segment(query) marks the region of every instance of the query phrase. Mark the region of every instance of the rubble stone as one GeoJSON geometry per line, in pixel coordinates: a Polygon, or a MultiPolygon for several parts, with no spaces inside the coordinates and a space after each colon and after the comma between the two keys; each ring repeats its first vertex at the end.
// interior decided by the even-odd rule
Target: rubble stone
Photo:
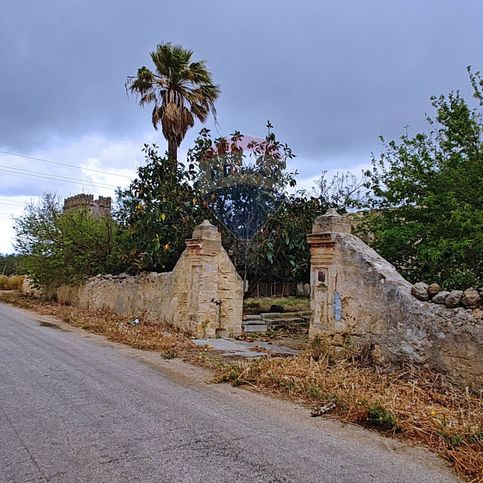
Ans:
{"type": "Polygon", "coordinates": [[[457,307],[460,303],[463,293],[463,291],[459,290],[454,290],[449,293],[445,300],[445,306],[449,308],[453,308],[457,307]]]}
{"type": "Polygon", "coordinates": [[[436,283],[433,283],[428,286],[427,291],[429,298],[432,299],[441,289],[440,285],[436,283]]]}
{"type": "Polygon", "coordinates": [[[466,289],[463,293],[461,300],[462,305],[466,307],[467,308],[476,308],[479,306],[480,302],[480,295],[478,291],[473,288],[466,289]]]}
{"type": "Polygon", "coordinates": [[[428,285],[422,282],[417,282],[419,283],[414,284],[411,289],[411,294],[419,300],[423,301],[427,301],[429,299],[428,290],[428,285]]]}
{"type": "Polygon", "coordinates": [[[451,293],[448,291],[440,291],[432,298],[432,302],[438,304],[444,304],[446,299],[446,297],[451,293]]]}

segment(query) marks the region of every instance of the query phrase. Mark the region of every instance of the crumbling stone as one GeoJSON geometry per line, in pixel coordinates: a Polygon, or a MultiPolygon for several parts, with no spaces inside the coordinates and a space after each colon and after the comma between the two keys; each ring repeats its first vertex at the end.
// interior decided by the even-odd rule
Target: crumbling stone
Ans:
{"type": "Polygon", "coordinates": [[[480,295],[478,291],[473,288],[469,288],[464,291],[461,300],[462,305],[466,307],[467,308],[476,308],[479,306],[480,302],[480,295]]]}
{"type": "Polygon", "coordinates": [[[312,314],[309,337],[319,337],[327,349],[336,353],[342,349],[364,352],[373,347],[371,356],[374,361],[383,360],[388,364],[400,365],[404,363],[422,365],[446,376],[450,382],[461,387],[470,386],[477,391],[483,387],[483,360],[481,353],[483,338],[483,321],[480,308],[469,310],[462,307],[449,309],[442,304],[448,296],[456,306],[460,301],[463,292],[439,292],[433,296],[432,303],[421,303],[412,293],[416,292],[425,299],[429,298],[426,285],[418,283],[415,288],[399,274],[395,268],[361,240],[347,232],[340,230],[330,230],[330,220],[335,216],[329,212],[327,222],[320,216],[314,224],[312,233],[307,237],[311,250],[311,304],[312,314]],[[338,346],[340,341],[336,334],[344,334],[344,347],[338,346]]]}
{"type": "Polygon", "coordinates": [[[445,306],[449,308],[454,308],[458,306],[461,300],[463,293],[463,291],[459,290],[454,290],[449,293],[445,300],[445,306]]]}
{"type": "Polygon", "coordinates": [[[436,283],[433,283],[428,286],[427,291],[429,298],[432,299],[441,289],[440,285],[436,283]]]}
{"type": "Polygon", "coordinates": [[[446,299],[446,297],[451,293],[448,291],[440,291],[432,298],[432,302],[438,304],[444,304],[446,299]]]}
{"type": "Polygon", "coordinates": [[[419,283],[414,284],[411,289],[411,294],[421,301],[426,301],[429,299],[428,290],[428,285],[422,282],[417,282],[419,283]]]}
{"type": "Polygon", "coordinates": [[[92,309],[109,309],[116,313],[137,317],[141,314],[147,320],[170,324],[199,337],[239,336],[242,330],[243,282],[221,243],[221,236],[217,228],[206,220],[195,228],[192,239],[186,240],[186,248],[172,272],[158,273],[148,273],[132,276],[126,274],[92,277],[80,286],[60,287],[57,291],[57,300],[92,309]]]}

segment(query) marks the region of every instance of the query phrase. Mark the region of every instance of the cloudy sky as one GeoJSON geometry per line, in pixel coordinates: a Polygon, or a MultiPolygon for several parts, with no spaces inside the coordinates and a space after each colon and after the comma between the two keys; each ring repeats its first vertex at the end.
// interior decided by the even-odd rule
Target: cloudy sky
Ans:
{"type": "MultiPolygon", "coordinates": [[[[469,93],[466,66],[483,70],[483,0],[266,0],[229,2],[225,0],[187,0],[180,2],[157,0],[0,0],[0,253],[13,251],[11,216],[21,214],[23,203],[51,190],[64,197],[80,192],[111,195],[115,186],[127,184],[143,158],[140,149],[145,142],[156,142],[165,150],[166,144],[160,133],[151,128],[150,109],[140,110],[134,98],[127,98],[124,87],[126,76],[135,73],[140,65],[149,65],[149,54],[158,42],[169,41],[193,49],[196,59],[206,59],[223,93],[217,104],[219,125],[214,132],[224,136],[236,129],[254,136],[264,136],[267,118],[273,123],[279,138],[290,145],[298,155],[291,166],[299,171],[300,186],[308,186],[320,172],[350,169],[357,173],[369,163],[371,153],[380,150],[378,136],[398,137],[407,126],[410,133],[426,129],[424,116],[431,111],[429,96],[457,89],[469,93]]],[[[187,137],[180,152],[186,151],[201,126],[197,125],[187,137]]]]}

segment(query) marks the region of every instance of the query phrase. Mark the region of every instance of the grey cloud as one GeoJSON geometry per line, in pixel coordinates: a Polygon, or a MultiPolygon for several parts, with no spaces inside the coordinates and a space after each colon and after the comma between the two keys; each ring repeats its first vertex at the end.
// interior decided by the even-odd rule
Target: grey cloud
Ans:
{"type": "MultiPolygon", "coordinates": [[[[237,129],[253,135],[263,135],[266,119],[273,121],[280,138],[289,143],[303,161],[304,174],[311,175],[330,167],[330,159],[345,160],[343,167],[368,161],[371,151],[379,148],[377,136],[397,137],[407,124],[416,130],[424,129],[424,112],[430,110],[428,97],[467,86],[466,65],[482,68],[481,60],[483,4],[480,0],[455,1],[349,0],[335,2],[274,0],[233,2],[188,0],[184,2],[103,0],[95,2],[76,0],[3,1],[0,7],[0,56],[2,63],[0,82],[0,144],[16,151],[29,152],[49,143],[51,139],[70,142],[85,134],[97,132],[109,137],[139,136],[149,128],[150,109],[140,110],[134,98],[127,99],[123,84],[127,75],[149,61],[148,54],[159,41],[169,40],[193,49],[196,57],[206,58],[223,93],[218,105],[221,135],[237,129]]],[[[187,147],[196,133],[192,130],[183,146],[187,147]]],[[[165,144],[159,132],[160,146],[165,144]]]]}

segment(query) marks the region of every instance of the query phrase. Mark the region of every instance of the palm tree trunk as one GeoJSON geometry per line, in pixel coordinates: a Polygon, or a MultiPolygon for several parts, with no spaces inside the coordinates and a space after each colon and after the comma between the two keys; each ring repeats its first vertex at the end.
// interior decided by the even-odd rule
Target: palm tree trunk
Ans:
{"type": "Polygon", "coordinates": [[[168,158],[173,164],[175,168],[177,165],[177,149],[178,147],[175,139],[168,139],[168,158]]]}

